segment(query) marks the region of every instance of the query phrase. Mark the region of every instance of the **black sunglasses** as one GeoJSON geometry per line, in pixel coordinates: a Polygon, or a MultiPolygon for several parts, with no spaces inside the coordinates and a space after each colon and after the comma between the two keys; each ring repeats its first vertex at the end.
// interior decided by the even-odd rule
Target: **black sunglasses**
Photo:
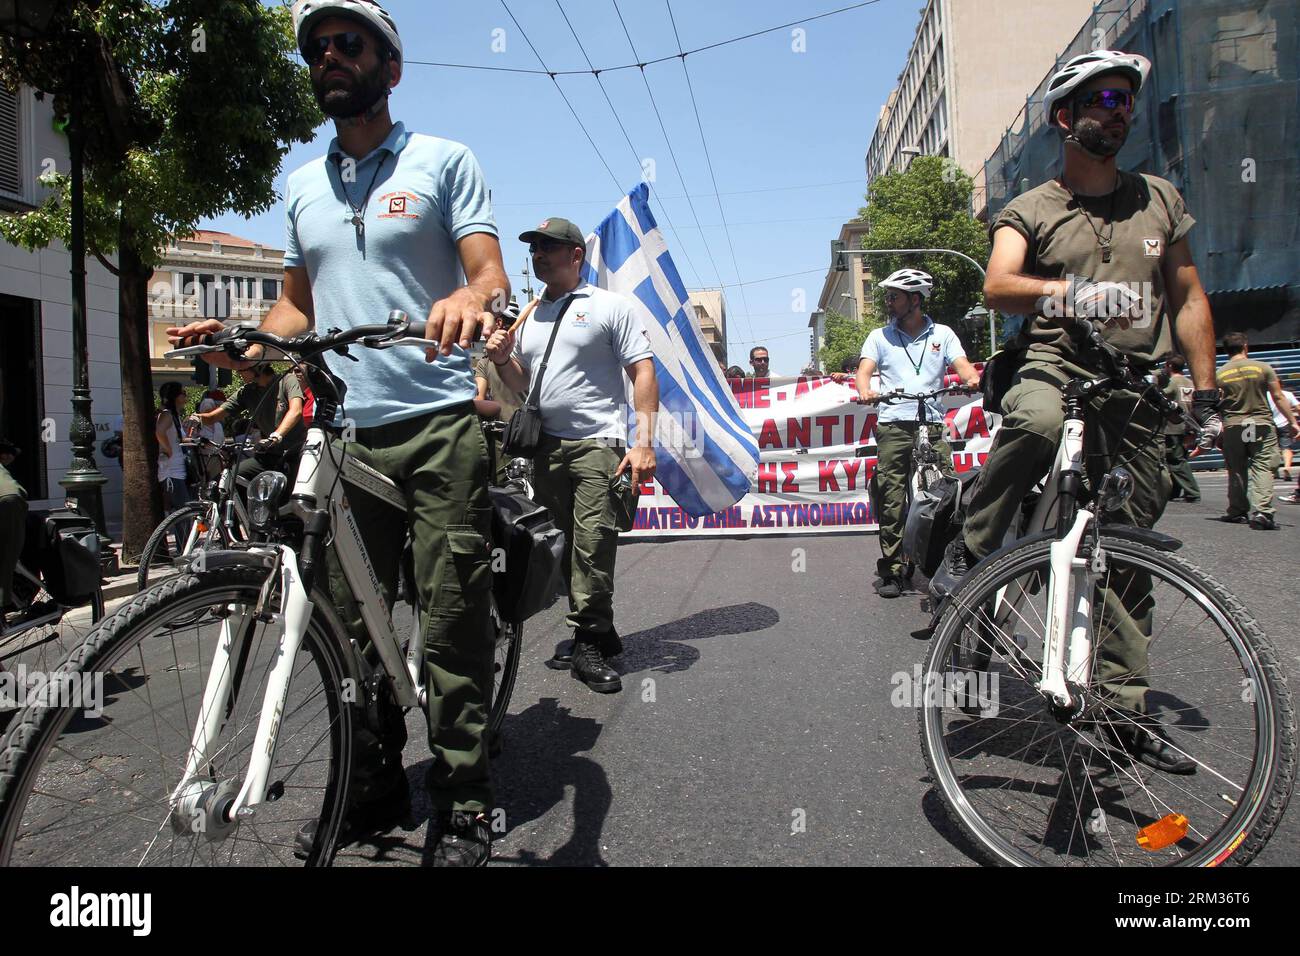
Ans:
{"type": "Polygon", "coordinates": [[[332,44],[338,52],[349,59],[356,59],[366,49],[366,39],[361,33],[349,31],[328,35],[322,35],[309,40],[304,51],[304,57],[309,65],[315,66],[321,63],[326,52],[332,44]]]}
{"type": "Polygon", "coordinates": [[[533,241],[529,243],[528,247],[530,254],[536,253],[539,249],[544,253],[549,254],[557,249],[564,248],[568,249],[577,248],[573,244],[554,239],[544,239],[533,241]]]}
{"type": "Polygon", "coordinates": [[[1123,109],[1126,113],[1133,111],[1134,97],[1131,91],[1119,89],[1105,89],[1091,92],[1080,97],[1078,101],[1079,105],[1084,108],[1093,108],[1097,107],[1107,110],[1123,109]]]}

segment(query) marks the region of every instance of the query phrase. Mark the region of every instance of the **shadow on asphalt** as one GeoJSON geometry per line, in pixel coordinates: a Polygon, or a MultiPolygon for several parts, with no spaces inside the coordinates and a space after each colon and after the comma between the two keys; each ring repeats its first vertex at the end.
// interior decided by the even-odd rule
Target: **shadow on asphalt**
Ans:
{"type": "Polygon", "coordinates": [[[703,610],[681,619],[624,636],[625,652],[617,662],[617,668],[623,676],[646,670],[670,673],[687,670],[699,660],[700,650],[680,641],[750,633],[771,628],[780,622],[780,615],[775,609],[759,603],[752,602],[703,610]]]}
{"type": "Polygon", "coordinates": [[[581,754],[593,749],[603,726],[594,718],[576,716],[554,698],[543,698],[520,713],[507,715],[503,728],[504,746],[501,755],[493,759],[493,775],[498,805],[505,810],[505,823],[511,832],[541,818],[565,799],[566,788],[573,787],[573,831],[566,842],[547,857],[525,849],[514,855],[493,855],[496,860],[533,865],[608,866],[601,855],[601,834],[612,803],[612,791],[604,770],[597,762],[581,754]]]}

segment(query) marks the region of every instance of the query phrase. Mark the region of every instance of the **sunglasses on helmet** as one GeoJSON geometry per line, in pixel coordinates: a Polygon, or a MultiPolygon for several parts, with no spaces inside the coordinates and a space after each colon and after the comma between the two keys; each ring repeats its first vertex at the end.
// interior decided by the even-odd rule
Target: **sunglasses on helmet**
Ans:
{"type": "Polygon", "coordinates": [[[1079,105],[1084,108],[1100,108],[1106,110],[1121,109],[1126,112],[1131,112],[1134,104],[1134,96],[1131,91],[1118,89],[1106,89],[1094,91],[1078,98],[1079,105]]]}
{"type": "Polygon", "coordinates": [[[327,35],[322,35],[308,40],[303,54],[309,66],[315,66],[321,63],[327,50],[332,44],[337,52],[349,59],[355,59],[366,49],[366,38],[361,33],[349,31],[327,35]]]}

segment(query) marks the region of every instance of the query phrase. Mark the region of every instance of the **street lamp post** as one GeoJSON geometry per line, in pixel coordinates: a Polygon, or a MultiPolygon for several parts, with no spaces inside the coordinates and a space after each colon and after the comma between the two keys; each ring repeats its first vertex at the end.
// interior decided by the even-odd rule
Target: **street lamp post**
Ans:
{"type": "MultiPolygon", "coordinates": [[[[84,182],[84,131],[81,124],[79,79],[71,76],[68,80],[69,112],[66,130],[69,145],[71,186],[70,237],[72,324],[74,375],[72,398],[73,415],[69,435],[73,452],[70,467],[60,483],[79,509],[93,520],[100,537],[101,562],[107,571],[115,570],[116,560],[106,533],[102,489],[108,480],[97,468],[94,458],[95,430],[91,413],[92,400],[89,381],[86,318],[84,182]]],[[[46,38],[49,24],[55,12],[66,4],[63,0],[0,0],[0,31],[19,40],[39,42],[46,38]]]]}

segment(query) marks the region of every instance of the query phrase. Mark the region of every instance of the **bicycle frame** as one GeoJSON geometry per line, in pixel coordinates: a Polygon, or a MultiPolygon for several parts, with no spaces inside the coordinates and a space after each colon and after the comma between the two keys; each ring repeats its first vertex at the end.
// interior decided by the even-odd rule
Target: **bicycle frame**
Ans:
{"type": "MultiPolygon", "coordinates": [[[[335,539],[332,545],[385,671],[391,679],[395,702],[402,707],[418,706],[424,688],[415,640],[404,660],[391,614],[347,498],[346,485],[351,484],[396,508],[405,509],[405,501],[399,489],[380,473],[351,458],[344,458],[341,472],[335,462],[326,430],[318,424],[310,428],[299,462],[289,503],[280,509],[304,516],[326,502],[335,539]]],[[[274,553],[273,573],[280,573],[280,616],[284,623],[276,663],[267,678],[263,703],[243,785],[229,810],[230,817],[249,815],[266,797],[267,779],[274,757],[277,735],[287,696],[293,665],[312,616],[313,604],[305,588],[296,552],[285,544],[250,549],[250,553],[274,553]]],[[[233,663],[239,656],[238,640],[260,607],[224,618],[184,773],[171,799],[184,815],[187,799],[200,800],[202,785],[195,779],[207,761],[209,744],[218,737],[233,682],[233,663]]]]}

